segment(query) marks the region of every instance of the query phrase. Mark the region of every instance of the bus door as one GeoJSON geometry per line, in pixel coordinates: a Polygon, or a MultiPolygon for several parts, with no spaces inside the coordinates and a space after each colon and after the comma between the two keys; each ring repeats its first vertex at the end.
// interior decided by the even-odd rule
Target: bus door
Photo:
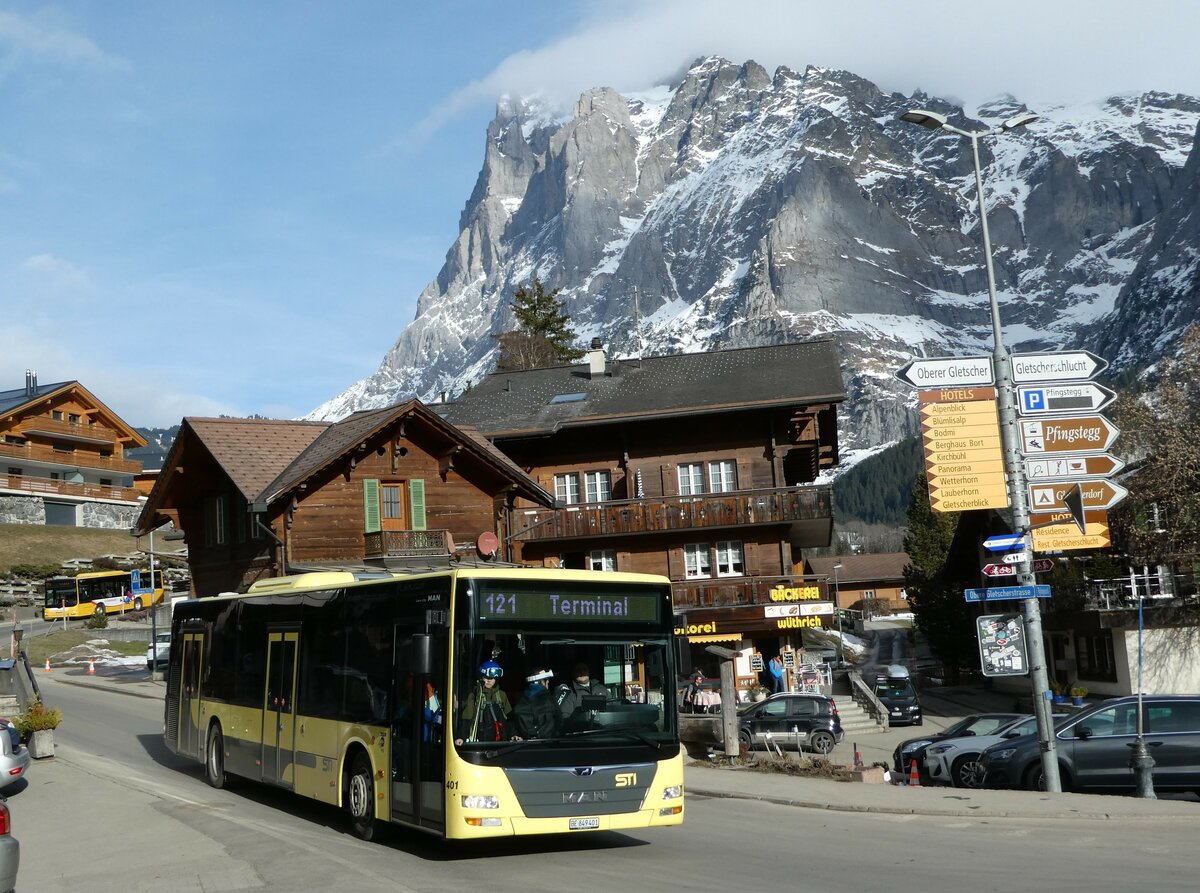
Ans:
{"type": "Polygon", "coordinates": [[[295,702],[294,698],[299,631],[295,629],[284,630],[268,629],[268,649],[263,713],[262,758],[263,780],[289,788],[294,787],[295,717],[295,702]]]}
{"type": "Polygon", "coordinates": [[[201,726],[200,684],[203,655],[204,634],[197,632],[185,632],[182,637],[181,671],[179,695],[179,723],[178,738],[179,748],[182,753],[201,758],[204,741],[204,732],[201,726]]]}
{"type": "Polygon", "coordinates": [[[443,732],[446,716],[450,709],[437,682],[444,677],[444,661],[436,647],[433,675],[412,675],[408,647],[413,627],[396,626],[394,630],[395,682],[392,733],[392,819],[441,830],[445,821],[445,799],[444,778],[445,742],[443,732]]]}

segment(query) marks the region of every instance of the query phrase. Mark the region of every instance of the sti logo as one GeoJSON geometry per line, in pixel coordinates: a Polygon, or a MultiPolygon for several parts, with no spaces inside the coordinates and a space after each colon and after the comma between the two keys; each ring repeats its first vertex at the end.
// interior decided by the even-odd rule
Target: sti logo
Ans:
{"type": "Polygon", "coordinates": [[[637,781],[637,777],[636,773],[619,773],[615,775],[616,787],[620,788],[636,786],[637,781]]]}

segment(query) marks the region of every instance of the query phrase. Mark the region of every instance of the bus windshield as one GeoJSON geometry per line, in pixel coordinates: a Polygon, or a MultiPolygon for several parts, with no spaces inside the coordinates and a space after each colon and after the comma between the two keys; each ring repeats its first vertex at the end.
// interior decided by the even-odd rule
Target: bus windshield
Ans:
{"type": "Polygon", "coordinates": [[[584,747],[636,743],[658,746],[672,742],[677,735],[673,657],[669,596],[659,587],[591,587],[584,589],[505,583],[495,587],[486,581],[476,581],[471,604],[475,623],[455,636],[454,741],[463,749],[507,750],[510,744],[584,747]]]}

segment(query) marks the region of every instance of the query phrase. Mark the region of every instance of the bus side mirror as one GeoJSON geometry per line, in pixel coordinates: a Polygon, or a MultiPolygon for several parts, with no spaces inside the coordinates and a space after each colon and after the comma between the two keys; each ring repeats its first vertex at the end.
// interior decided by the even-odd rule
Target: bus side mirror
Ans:
{"type": "Polygon", "coordinates": [[[412,675],[427,675],[433,672],[433,657],[432,636],[427,633],[417,633],[412,636],[410,647],[410,671],[412,675]]]}

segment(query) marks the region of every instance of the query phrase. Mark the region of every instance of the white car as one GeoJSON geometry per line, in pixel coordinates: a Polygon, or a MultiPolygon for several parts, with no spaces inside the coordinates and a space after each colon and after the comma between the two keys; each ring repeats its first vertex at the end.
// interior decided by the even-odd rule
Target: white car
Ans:
{"type": "Polygon", "coordinates": [[[168,662],[169,658],[171,639],[171,631],[157,633],[154,642],[147,648],[146,659],[147,670],[154,670],[160,665],[168,662]]]}
{"type": "Polygon", "coordinates": [[[979,758],[984,749],[1003,740],[1037,732],[1036,716],[1028,715],[1017,719],[987,735],[971,735],[949,739],[932,744],[925,750],[925,766],[931,780],[965,788],[979,788],[983,786],[984,772],[979,758]]]}

